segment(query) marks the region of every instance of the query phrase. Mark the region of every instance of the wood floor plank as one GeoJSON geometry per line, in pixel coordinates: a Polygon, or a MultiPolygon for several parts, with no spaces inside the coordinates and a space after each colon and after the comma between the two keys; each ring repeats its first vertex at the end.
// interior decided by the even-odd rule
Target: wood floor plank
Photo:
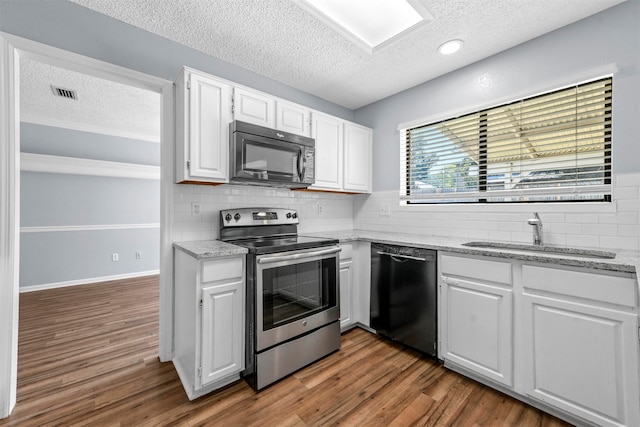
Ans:
{"type": "Polygon", "coordinates": [[[24,293],[20,297],[20,310],[17,405],[10,417],[0,421],[0,426],[40,427],[45,426],[133,426],[137,427],[182,426],[269,426],[295,427],[336,425],[357,426],[417,425],[421,426],[546,427],[566,427],[564,422],[446,369],[435,360],[358,328],[343,334],[340,350],[257,393],[243,381],[238,381],[218,391],[192,401],[188,401],[172,363],[160,363],[157,356],[158,338],[158,275],[140,278],[24,293]]]}

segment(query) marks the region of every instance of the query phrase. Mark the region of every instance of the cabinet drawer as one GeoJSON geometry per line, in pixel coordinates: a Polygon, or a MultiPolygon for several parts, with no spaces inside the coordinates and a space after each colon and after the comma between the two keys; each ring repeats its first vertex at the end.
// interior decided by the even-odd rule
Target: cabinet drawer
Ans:
{"type": "Polygon", "coordinates": [[[587,272],[575,271],[528,265],[523,265],[523,284],[525,288],[534,289],[610,303],[632,307],[636,307],[636,280],[631,278],[587,272]]]}
{"type": "Polygon", "coordinates": [[[347,260],[352,258],[353,256],[353,245],[351,244],[342,244],[340,245],[341,251],[339,255],[340,259],[341,260],[347,260]]]}
{"type": "Polygon", "coordinates": [[[202,262],[202,283],[242,277],[244,272],[244,257],[231,257],[227,258],[223,258],[202,262]]]}
{"type": "Polygon", "coordinates": [[[475,279],[511,285],[512,281],[511,264],[509,263],[462,257],[443,255],[441,256],[440,271],[443,274],[448,274],[465,277],[469,277],[475,279]]]}

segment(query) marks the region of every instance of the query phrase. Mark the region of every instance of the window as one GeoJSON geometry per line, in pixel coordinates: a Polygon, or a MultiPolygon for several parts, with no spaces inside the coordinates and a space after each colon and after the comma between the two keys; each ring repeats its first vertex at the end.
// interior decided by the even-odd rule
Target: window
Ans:
{"type": "Polygon", "coordinates": [[[611,122],[612,78],[608,77],[545,94],[438,122],[402,130],[401,157],[403,167],[401,198],[409,203],[479,203],[581,201],[611,201],[611,122]]]}

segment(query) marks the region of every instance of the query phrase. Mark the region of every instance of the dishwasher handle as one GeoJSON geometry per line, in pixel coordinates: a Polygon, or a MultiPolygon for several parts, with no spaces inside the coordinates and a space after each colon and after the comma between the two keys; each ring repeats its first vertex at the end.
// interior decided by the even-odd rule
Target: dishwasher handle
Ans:
{"type": "Polygon", "coordinates": [[[405,259],[414,260],[423,262],[430,261],[434,261],[435,257],[431,256],[419,257],[407,255],[388,253],[390,252],[377,251],[377,254],[382,255],[389,256],[394,259],[398,258],[405,259]]]}

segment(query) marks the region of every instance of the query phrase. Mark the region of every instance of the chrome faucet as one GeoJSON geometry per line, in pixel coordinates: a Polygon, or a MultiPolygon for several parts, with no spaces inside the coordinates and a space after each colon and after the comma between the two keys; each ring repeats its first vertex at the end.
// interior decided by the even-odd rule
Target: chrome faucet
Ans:
{"type": "Polygon", "coordinates": [[[533,233],[533,245],[543,245],[543,226],[542,221],[536,211],[533,218],[527,220],[528,224],[534,226],[533,233]]]}

